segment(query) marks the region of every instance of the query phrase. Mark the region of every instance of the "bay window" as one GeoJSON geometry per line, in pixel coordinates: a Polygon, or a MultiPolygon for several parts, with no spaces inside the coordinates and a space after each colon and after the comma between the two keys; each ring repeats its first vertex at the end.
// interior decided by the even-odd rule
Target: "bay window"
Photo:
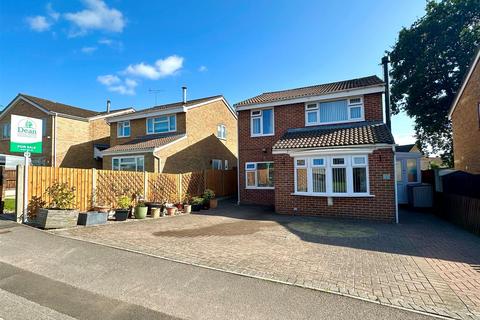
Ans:
{"type": "Polygon", "coordinates": [[[266,136],[274,134],[274,113],[273,109],[264,109],[260,110],[251,110],[251,136],[266,136]]]}
{"type": "Polygon", "coordinates": [[[332,101],[307,103],[305,106],[305,119],[306,125],[315,125],[337,123],[357,121],[361,121],[364,119],[363,112],[364,107],[363,105],[363,97],[352,98],[332,101]]]}
{"type": "Polygon", "coordinates": [[[246,188],[255,189],[270,189],[274,188],[274,179],[273,175],[274,171],[274,162],[248,162],[245,167],[246,171],[246,188]]]}
{"type": "Polygon", "coordinates": [[[112,170],[129,171],[135,171],[142,172],[145,170],[144,165],[144,156],[128,156],[124,157],[116,157],[112,158],[112,170]]]}
{"type": "Polygon", "coordinates": [[[369,196],[368,157],[365,155],[343,155],[341,156],[312,156],[308,157],[294,158],[295,172],[294,170],[295,182],[295,194],[306,195],[331,196],[369,196]]]}
{"type": "Polygon", "coordinates": [[[163,133],[176,131],[176,115],[172,115],[168,116],[165,116],[150,118],[147,119],[147,134],[163,133]]]}
{"type": "Polygon", "coordinates": [[[130,135],[130,121],[126,120],[128,121],[119,121],[117,124],[117,137],[129,137],[130,135]]]}

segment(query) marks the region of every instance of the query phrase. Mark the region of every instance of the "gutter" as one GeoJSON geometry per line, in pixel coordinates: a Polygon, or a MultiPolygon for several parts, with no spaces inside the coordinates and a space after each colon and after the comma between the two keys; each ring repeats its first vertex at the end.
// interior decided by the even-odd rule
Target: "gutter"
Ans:
{"type": "Polygon", "coordinates": [[[396,177],[397,177],[396,158],[395,146],[392,146],[392,148],[394,155],[393,163],[394,169],[394,187],[395,205],[395,216],[396,224],[400,223],[399,222],[398,202],[398,197],[397,199],[398,194],[396,177]]]}
{"type": "MultiPolygon", "coordinates": [[[[240,195],[240,161],[239,142],[239,130],[238,121],[237,123],[237,205],[240,205],[240,200],[241,202],[240,195]]],[[[238,112],[236,112],[237,117],[238,119],[238,112]]]]}
{"type": "Polygon", "coordinates": [[[58,113],[54,112],[53,115],[53,136],[53,162],[52,160],[53,167],[56,167],[57,163],[56,159],[57,155],[57,119],[58,113]]]}

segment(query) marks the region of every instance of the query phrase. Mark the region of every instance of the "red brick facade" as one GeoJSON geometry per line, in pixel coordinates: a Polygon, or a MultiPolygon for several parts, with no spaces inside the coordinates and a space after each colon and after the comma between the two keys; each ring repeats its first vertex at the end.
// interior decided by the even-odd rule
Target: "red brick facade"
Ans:
{"type": "MultiPolygon", "coordinates": [[[[295,214],[304,214],[328,216],[336,216],[374,219],[392,222],[395,218],[395,182],[392,149],[383,149],[374,151],[369,157],[369,180],[371,197],[333,198],[333,206],[327,206],[327,197],[302,196],[290,195],[294,190],[294,166],[293,158],[286,154],[272,155],[272,147],[288,129],[305,127],[305,103],[274,106],[274,135],[263,137],[251,137],[250,110],[238,111],[239,146],[239,172],[240,202],[257,204],[274,205],[278,213],[287,214],[293,214],[296,207],[295,214]],[[274,161],[274,179],[275,189],[245,189],[245,162],[274,161]],[[391,175],[389,180],[383,180],[383,174],[391,175]]],[[[366,121],[383,121],[382,102],[382,93],[364,95],[364,112],[366,121]]]]}

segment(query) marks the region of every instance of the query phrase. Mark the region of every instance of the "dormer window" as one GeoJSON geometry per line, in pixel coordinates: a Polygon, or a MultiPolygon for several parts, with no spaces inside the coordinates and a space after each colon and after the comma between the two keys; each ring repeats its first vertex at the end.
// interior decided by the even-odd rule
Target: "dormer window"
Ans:
{"type": "Polygon", "coordinates": [[[351,122],[364,120],[363,101],[362,97],[349,98],[349,99],[321,102],[306,103],[305,108],[305,120],[307,126],[314,125],[329,124],[351,122]]]}

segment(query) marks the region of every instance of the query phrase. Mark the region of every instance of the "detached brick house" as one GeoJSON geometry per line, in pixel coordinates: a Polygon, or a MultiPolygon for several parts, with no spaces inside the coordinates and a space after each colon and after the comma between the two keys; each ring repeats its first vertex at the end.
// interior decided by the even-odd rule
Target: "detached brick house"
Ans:
{"type": "Polygon", "coordinates": [[[390,131],[383,122],[382,95],[385,89],[383,81],[374,76],[301,88],[265,93],[235,104],[238,115],[239,145],[239,202],[246,203],[273,205],[279,214],[302,214],[341,217],[373,219],[391,222],[396,220],[394,140],[390,131]]]}
{"type": "MultiPolygon", "coordinates": [[[[134,112],[132,108],[102,112],[94,111],[80,108],[24,94],[18,94],[0,114],[0,154],[13,155],[19,156],[23,154],[10,152],[10,119],[12,114],[42,119],[43,123],[42,154],[32,154],[32,164],[39,165],[61,167],[86,168],[101,168],[102,162],[98,152],[102,149],[108,147],[110,131],[110,127],[106,120],[110,117],[134,112]]],[[[109,101],[107,104],[109,109],[109,101]]]]}
{"type": "Polygon", "coordinates": [[[170,173],[178,173],[201,170],[209,168],[220,169],[228,169],[237,165],[237,116],[222,95],[186,101],[186,91],[184,91],[184,100],[179,102],[157,106],[132,113],[111,118],[110,147],[103,151],[103,169],[142,171],[170,173]]]}
{"type": "Polygon", "coordinates": [[[454,161],[455,169],[465,171],[474,174],[480,174],[480,48],[457,94],[449,113],[449,117],[452,121],[453,137],[454,161]]]}

